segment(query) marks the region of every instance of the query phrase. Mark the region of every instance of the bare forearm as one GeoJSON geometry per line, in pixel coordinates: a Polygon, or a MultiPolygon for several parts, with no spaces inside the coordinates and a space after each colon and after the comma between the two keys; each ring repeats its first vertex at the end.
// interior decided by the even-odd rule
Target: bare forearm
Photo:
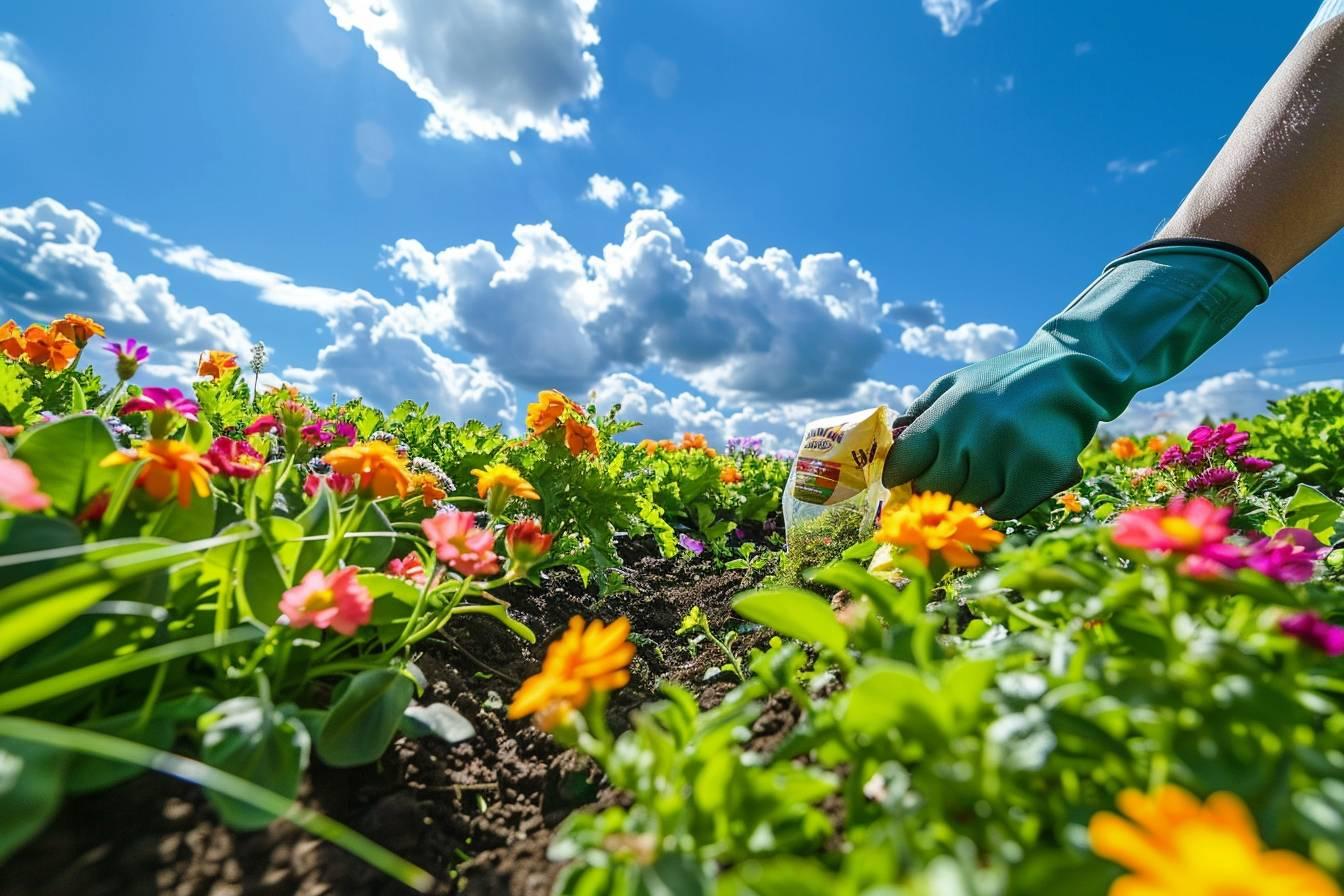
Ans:
{"type": "Polygon", "coordinates": [[[1158,236],[1162,238],[1199,237],[1235,244],[1258,256],[1276,277],[1281,276],[1344,226],[1344,16],[1314,29],[1296,46],[1258,96],[1208,169],[1158,236]]]}

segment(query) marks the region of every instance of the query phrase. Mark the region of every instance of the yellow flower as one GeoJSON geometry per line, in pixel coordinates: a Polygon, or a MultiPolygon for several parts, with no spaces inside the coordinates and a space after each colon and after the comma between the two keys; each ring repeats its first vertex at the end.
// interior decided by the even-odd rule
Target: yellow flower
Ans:
{"type": "Polygon", "coordinates": [[[1229,793],[1215,793],[1204,803],[1176,786],[1165,786],[1150,796],[1130,789],[1118,795],[1117,805],[1128,819],[1107,811],[1095,814],[1088,825],[1093,851],[1133,872],[1114,881],[1109,892],[1114,896],[1340,896],[1340,888],[1329,876],[1300,855],[1284,850],[1265,850],[1249,811],[1239,798],[1229,793]]]}
{"type": "Polygon", "coordinates": [[[218,380],[227,374],[227,372],[238,368],[237,358],[234,353],[224,351],[210,350],[200,358],[198,366],[198,376],[208,376],[211,380],[218,380]]]}
{"type": "Polygon", "coordinates": [[[730,465],[724,467],[720,472],[720,481],[725,484],[733,484],[741,482],[743,477],[739,470],[734,466],[730,465]]]}
{"type": "Polygon", "coordinates": [[[71,313],[67,313],[63,318],[52,322],[49,330],[60,334],[73,342],[81,349],[95,336],[105,336],[104,327],[91,319],[86,317],[71,313]]]}
{"type": "Polygon", "coordinates": [[[629,642],[630,624],[624,616],[607,626],[598,619],[586,625],[581,617],[573,616],[563,637],[550,645],[540,672],[527,679],[515,694],[508,710],[508,717],[512,720],[535,714],[535,723],[543,730],[549,731],[568,720],[572,712],[585,706],[593,693],[609,692],[625,685],[630,679],[628,666],[635,653],[635,646],[629,642]]]}
{"type": "Polygon", "coordinates": [[[479,497],[484,498],[494,489],[498,488],[509,497],[518,497],[530,500],[539,500],[539,495],[531,484],[523,477],[517,469],[502,463],[495,463],[484,469],[474,469],[470,472],[477,477],[477,489],[479,497]]]}
{"type": "Polygon", "coordinates": [[[428,507],[447,496],[446,491],[440,486],[439,481],[434,474],[427,472],[411,474],[410,483],[410,490],[421,495],[424,506],[428,507]]]}
{"type": "Polygon", "coordinates": [[[1122,461],[1132,459],[1140,454],[1141,450],[1136,442],[1131,437],[1121,437],[1114,440],[1110,447],[1110,451],[1114,457],[1122,461]]]}
{"type": "Polygon", "coordinates": [[[131,452],[115,451],[102,460],[100,466],[107,468],[145,461],[135,484],[157,501],[163,501],[175,494],[180,505],[185,507],[190,505],[192,491],[203,498],[210,496],[210,476],[213,471],[208,461],[186,442],[164,439],[153,439],[136,443],[131,452]]]}
{"type": "Polygon", "coordinates": [[[395,495],[404,498],[410,489],[410,475],[393,446],[381,441],[370,441],[334,449],[324,455],[323,460],[332,467],[333,471],[347,476],[358,477],[360,490],[367,495],[380,498],[395,495]]]}
{"type": "Polygon", "coordinates": [[[1071,513],[1082,513],[1083,507],[1076,493],[1069,491],[1061,494],[1056,498],[1057,502],[1067,511],[1071,513]]]}
{"type": "Polygon", "coordinates": [[[903,505],[885,507],[875,540],[897,547],[927,566],[932,552],[936,551],[952,567],[975,567],[981,561],[972,551],[988,551],[1003,541],[1003,534],[991,528],[994,522],[972,505],[953,501],[949,495],[937,492],[916,493],[903,505]]]}

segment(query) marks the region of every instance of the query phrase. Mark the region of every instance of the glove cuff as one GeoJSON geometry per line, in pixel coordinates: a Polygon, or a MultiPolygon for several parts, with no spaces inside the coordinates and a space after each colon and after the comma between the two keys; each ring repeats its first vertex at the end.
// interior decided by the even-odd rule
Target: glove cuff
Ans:
{"type": "Polygon", "coordinates": [[[1170,253],[1199,254],[1223,258],[1240,265],[1252,279],[1258,289],[1258,304],[1264,303],[1274,279],[1268,267],[1251,252],[1233,244],[1220,241],[1195,237],[1182,237],[1151,240],[1137,246],[1118,257],[1107,266],[1106,271],[1119,264],[1136,258],[1170,253]]]}

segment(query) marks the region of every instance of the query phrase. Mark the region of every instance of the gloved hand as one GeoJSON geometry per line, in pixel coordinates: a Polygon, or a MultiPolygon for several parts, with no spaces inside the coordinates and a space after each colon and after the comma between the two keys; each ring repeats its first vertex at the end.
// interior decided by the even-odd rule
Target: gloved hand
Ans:
{"type": "Polygon", "coordinates": [[[1267,268],[1243,249],[1207,240],[1187,239],[1148,242],[1111,263],[1087,289],[1020,348],[940,377],[910,407],[898,424],[910,421],[889,452],[882,479],[887,488],[913,480],[916,490],[938,490],[983,507],[992,518],[1009,519],[1022,516],[1047,498],[1081,479],[1078,456],[1095,434],[1099,422],[1116,418],[1139,390],[1161,383],[1183,370],[1267,297],[1271,279],[1267,268]]]}

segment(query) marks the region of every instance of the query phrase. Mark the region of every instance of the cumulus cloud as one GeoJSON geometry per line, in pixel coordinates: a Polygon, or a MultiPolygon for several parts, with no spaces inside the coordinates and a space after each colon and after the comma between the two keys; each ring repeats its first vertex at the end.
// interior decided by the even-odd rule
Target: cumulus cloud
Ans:
{"type": "Polygon", "coordinates": [[[521,166],[523,163],[523,159],[517,150],[509,150],[509,156],[510,160],[514,166],[521,166]]]}
{"type": "Polygon", "coordinates": [[[977,323],[969,322],[950,329],[937,325],[908,327],[902,331],[900,339],[901,348],[909,352],[949,360],[970,363],[986,359],[1012,349],[1017,343],[1017,334],[1012,328],[996,323],[977,323]]]}
{"type": "Polygon", "coordinates": [[[400,240],[386,249],[385,264],[428,294],[415,309],[424,326],[466,351],[479,354],[510,381],[531,388],[557,383],[582,389],[613,369],[658,365],[718,399],[738,401],[840,398],[865,378],[883,350],[877,280],[856,261],[834,252],[797,259],[774,247],[754,256],[745,243],[730,236],[719,237],[703,252],[688,247],[683,235],[663,211],[642,210],[632,213],[620,242],[606,245],[599,256],[584,259],[549,223],[517,226],[508,257],[487,240],[432,252],[416,240],[400,240]]]}
{"type": "Polygon", "coordinates": [[[925,13],[938,19],[941,30],[944,35],[950,37],[958,35],[965,27],[979,25],[982,21],[984,12],[994,5],[998,0],[922,0],[922,6],[925,13]]]}
{"type": "Polygon", "coordinates": [[[899,413],[920,393],[914,385],[898,386],[875,380],[866,380],[858,384],[843,397],[832,401],[804,401],[775,404],[759,403],[736,409],[711,403],[701,396],[685,390],[673,395],[631,373],[613,373],[603,377],[592,390],[593,399],[600,408],[621,404],[621,418],[641,422],[641,426],[628,432],[627,439],[674,438],[685,432],[704,432],[712,444],[722,445],[730,436],[761,436],[767,451],[782,448],[796,449],[807,423],[819,418],[849,413],[885,404],[899,413]]]}
{"type": "Polygon", "coordinates": [[[640,181],[633,182],[628,188],[624,182],[619,179],[596,173],[590,176],[587,188],[582,198],[600,203],[613,210],[626,200],[631,200],[639,207],[669,210],[681,202],[685,197],[672,187],[666,184],[653,191],[640,181]]]}
{"type": "Polygon", "coordinates": [[[543,141],[587,138],[588,119],[570,117],[565,108],[599,96],[603,81],[590,48],[599,43],[599,32],[590,20],[598,0],[325,0],[341,29],[360,31],[380,62],[432,108],[421,133],[430,138],[518,140],[521,132],[533,129],[543,141]]]}
{"type": "Polygon", "coordinates": [[[882,316],[899,324],[918,327],[945,323],[943,304],[935,300],[926,300],[913,304],[901,302],[887,303],[882,306],[882,316]]]}
{"type": "Polygon", "coordinates": [[[0,31],[0,115],[19,115],[19,105],[27,103],[36,88],[17,61],[18,40],[15,35],[0,31]]]}
{"type": "Polygon", "coordinates": [[[245,328],[229,316],[179,302],[165,277],[149,274],[133,276],[121,270],[109,253],[97,249],[102,229],[89,215],[46,197],[26,207],[0,208],[0,303],[17,319],[50,319],[70,311],[92,317],[104,323],[114,335],[132,336],[157,350],[155,360],[160,375],[184,378],[194,372],[197,355],[210,348],[245,352],[252,340],[245,328]]]}
{"type": "Polygon", "coordinates": [[[1152,170],[1159,162],[1155,159],[1147,159],[1135,162],[1123,157],[1107,162],[1106,171],[1114,176],[1117,181],[1122,181],[1131,176],[1141,176],[1152,170]]]}
{"type": "Polygon", "coordinates": [[[1315,387],[1321,384],[1308,384],[1292,388],[1268,381],[1246,369],[1207,378],[1192,389],[1166,391],[1158,400],[1136,400],[1115,420],[1102,426],[1109,432],[1157,432],[1168,431],[1184,433],[1207,419],[1217,420],[1229,417],[1252,415],[1263,411],[1267,402],[1297,391],[1315,387]]]}

